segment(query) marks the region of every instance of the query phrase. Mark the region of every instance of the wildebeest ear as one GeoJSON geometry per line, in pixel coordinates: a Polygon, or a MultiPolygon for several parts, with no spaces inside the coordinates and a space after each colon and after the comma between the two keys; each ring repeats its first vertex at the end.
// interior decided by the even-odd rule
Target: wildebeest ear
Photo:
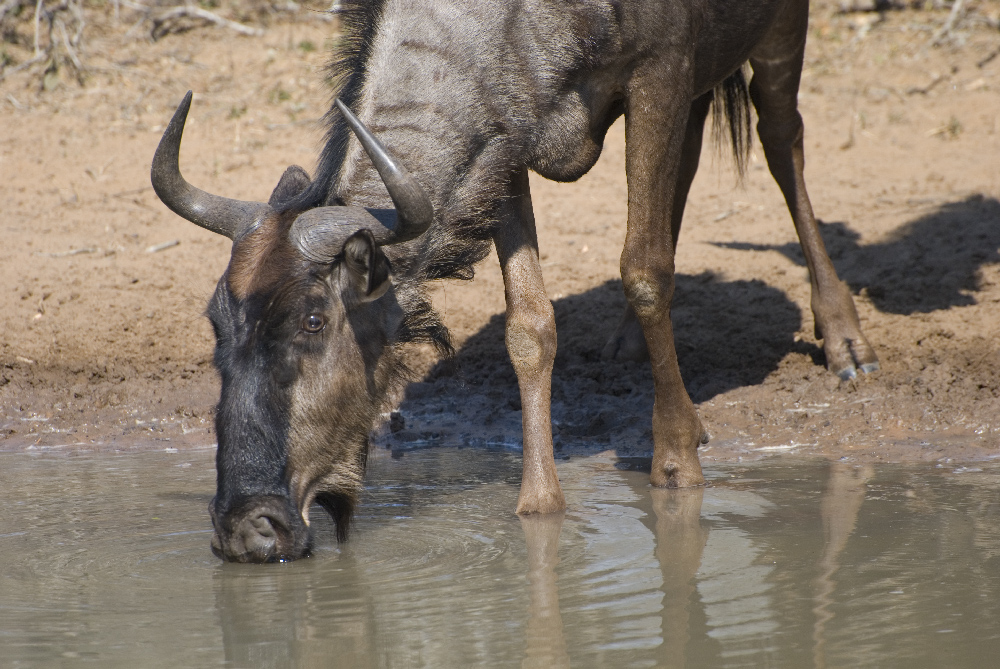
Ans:
{"type": "Polygon", "coordinates": [[[391,268],[389,261],[383,252],[376,244],[372,233],[366,229],[362,229],[350,236],[345,243],[342,252],[344,266],[359,292],[361,299],[365,301],[375,300],[383,295],[388,289],[390,285],[389,275],[391,268]]]}
{"type": "Polygon", "coordinates": [[[268,204],[273,207],[291,199],[300,194],[311,184],[311,180],[307,172],[301,166],[293,165],[287,168],[280,179],[269,199],[268,204]]]}

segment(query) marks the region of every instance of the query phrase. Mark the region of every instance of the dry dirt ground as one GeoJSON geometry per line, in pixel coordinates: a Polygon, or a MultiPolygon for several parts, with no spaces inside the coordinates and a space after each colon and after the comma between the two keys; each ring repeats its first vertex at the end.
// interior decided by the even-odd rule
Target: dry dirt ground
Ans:
{"type": "MultiPolygon", "coordinates": [[[[853,290],[863,326],[882,361],[881,371],[846,383],[828,373],[813,333],[808,277],[787,211],[757,149],[742,184],[722,151],[708,142],[681,236],[674,316],[682,373],[712,440],[702,451],[704,460],[744,458],[784,452],[864,459],[964,459],[1000,456],[1000,35],[1000,2],[965,3],[978,20],[963,22],[941,45],[930,45],[948,10],[839,13],[834,3],[815,3],[799,104],[806,123],[807,178],[829,251],[840,274],[853,290]]],[[[39,69],[10,70],[28,51],[4,35],[12,63],[0,85],[0,340],[0,449],[53,448],[117,449],[212,444],[218,381],[212,366],[212,333],[202,311],[229,256],[229,242],[178,218],[158,202],[149,185],[149,165],[163,126],[186,90],[196,92],[181,159],[186,178],[204,189],[236,198],[264,200],[288,163],[313,168],[323,134],[320,119],[330,102],[322,71],[337,21],[308,10],[270,19],[262,36],[244,37],[220,27],[202,27],[153,42],[139,13],[122,8],[118,22],[110,7],[93,12],[77,53],[85,69],[79,78],[67,66],[43,79],[39,69]]],[[[650,454],[652,394],[648,365],[603,362],[599,354],[625,306],[617,266],[625,230],[624,132],[620,123],[610,131],[600,163],[578,184],[532,181],[547,288],[554,303],[560,336],[553,395],[557,450],[563,455],[612,450],[623,456],[650,454]]],[[[521,440],[516,383],[503,346],[503,292],[495,257],[478,266],[475,281],[438,284],[433,292],[456,343],[457,357],[440,363],[418,348],[411,356],[419,377],[401,400],[398,418],[376,436],[377,445],[401,449],[437,444],[515,445],[521,440]]]]}

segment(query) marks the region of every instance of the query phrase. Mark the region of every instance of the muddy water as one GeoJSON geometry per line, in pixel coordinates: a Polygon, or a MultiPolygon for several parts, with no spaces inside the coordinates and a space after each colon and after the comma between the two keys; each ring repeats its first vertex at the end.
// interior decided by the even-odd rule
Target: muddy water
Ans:
{"type": "Polygon", "coordinates": [[[351,542],[338,549],[327,520],[318,520],[315,556],[297,563],[259,566],[222,565],[210,554],[207,504],[215,488],[211,451],[117,455],[0,454],[0,666],[96,666],[375,667],[562,666],[589,667],[992,667],[1000,654],[1000,466],[856,466],[846,463],[775,461],[707,469],[711,487],[692,491],[649,490],[645,474],[598,456],[559,463],[571,510],[562,518],[520,520],[511,514],[517,495],[518,457],[508,452],[432,449],[373,457],[365,500],[351,542]]]}

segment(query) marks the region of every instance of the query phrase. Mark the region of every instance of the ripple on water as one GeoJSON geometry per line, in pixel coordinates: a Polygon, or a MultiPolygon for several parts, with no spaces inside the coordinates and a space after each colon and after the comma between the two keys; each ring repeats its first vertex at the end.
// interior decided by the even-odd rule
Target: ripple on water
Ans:
{"type": "Polygon", "coordinates": [[[330,520],[314,509],[314,558],[278,565],[223,565],[209,551],[210,522],[205,508],[215,488],[211,452],[114,456],[0,456],[0,564],[0,665],[45,664],[82,657],[106,666],[330,666],[430,666],[634,666],[980,666],[1000,648],[1000,507],[996,495],[1000,468],[857,467],[840,463],[759,463],[708,470],[712,486],[686,491],[651,490],[643,473],[618,470],[612,458],[590,457],[559,463],[559,471],[570,507],[563,520],[519,520],[512,512],[518,495],[519,458],[508,452],[431,449],[393,459],[376,452],[351,540],[338,547],[330,520]]]}

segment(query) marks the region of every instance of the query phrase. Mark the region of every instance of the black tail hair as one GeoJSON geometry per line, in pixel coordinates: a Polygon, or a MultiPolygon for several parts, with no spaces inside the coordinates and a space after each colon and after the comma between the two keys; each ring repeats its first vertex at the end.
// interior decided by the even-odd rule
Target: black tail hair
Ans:
{"type": "Polygon", "coordinates": [[[752,149],[752,120],[751,101],[745,71],[745,63],[714,89],[712,109],[713,124],[716,141],[721,145],[723,128],[728,127],[730,141],[737,170],[741,180],[745,174],[746,168],[752,149]]]}

